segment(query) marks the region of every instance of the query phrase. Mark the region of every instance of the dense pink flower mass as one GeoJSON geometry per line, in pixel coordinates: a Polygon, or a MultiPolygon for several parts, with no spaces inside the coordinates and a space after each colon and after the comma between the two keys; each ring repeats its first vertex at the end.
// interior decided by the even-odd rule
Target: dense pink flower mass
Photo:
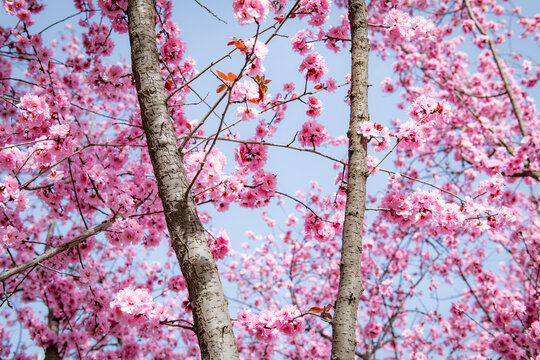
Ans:
{"type": "Polygon", "coordinates": [[[233,9],[234,15],[237,19],[240,25],[245,25],[250,24],[256,21],[263,21],[265,17],[269,11],[270,1],[268,0],[233,0],[233,9]]]}
{"type": "Polygon", "coordinates": [[[326,130],[324,126],[314,121],[309,121],[304,123],[301,130],[298,134],[298,137],[301,145],[305,147],[315,146],[319,146],[325,142],[328,138],[326,130]]]}
{"type": "MultiPolygon", "coordinates": [[[[369,94],[370,117],[346,134],[351,100],[351,29],[345,0],[231,0],[224,14],[207,1],[198,13],[185,14],[183,2],[156,0],[156,42],[168,109],[185,172],[187,192],[177,195],[194,203],[205,234],[197,239],[217,261],[192,264],[195,268],[218,265],[241,359],[330,359],[334,305],[339,287],[341,243],[344,224],[353,214],[345,212],[353,172],[368,179],[361,269],[363,285],[355,332],[358,359],[540,359],[540,334],[540,117],[537,109],[540,68],[538,61],[540,15],[531,12],[530,2],[519,0],[368,1],[367,16],[370,55],[369,94]],[[349,139],[361,139],[368,149],[365,169],[348,168],[349,139]],[[205,25],[195,32],[185,30],[187,16],[205,25]]],[[[127,0],[76,0],[53,5],[51,1],[4,0],[0,24],[0,319],[0,359],[34,359],[54,350],[65,359],[200,359],[189,279],[182,274],[167,229],[163,206],[148,150],[128,50],[127,0]],[[48,259],[36,257],[58,251],[48,259]]],[[[200,224],[187,221],[179,225],[187,232],[200,224]]]]}
{"type": "Polygon", "coordinates": [[[267,160],[267,148],[264,144],[260,143],[248,143],[246,144],[240,144],[236,149],[235,155],[235,159],[240,167],[246,171],[255,171],[263,167],[267,160]]]}

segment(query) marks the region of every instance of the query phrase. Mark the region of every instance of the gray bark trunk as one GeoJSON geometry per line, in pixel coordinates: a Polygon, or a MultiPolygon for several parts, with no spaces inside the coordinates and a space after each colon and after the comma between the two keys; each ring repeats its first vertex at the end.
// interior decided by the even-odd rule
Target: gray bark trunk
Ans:
{"type": "Polygon", "coordinates": [[[356,344],[356,322],[359,299],[363,290],[361,274],[362,236],[366,194],[366,182],[367,178],[366,165],[367,146],[365,138],[357,134],[360,124],[365,121],[369,121],[368,106],[368,66],[369,44],[367,28],[365,0],[349,0],[349,18],[351,29],[352,46],[351,50],[352,60],[350,102],[350,123],[348,132],[349,144],[349,154],[347,188],[347,197],[342,242],[342,248],[340,266],[340,281],[333,322],[332,354],[330,358],[342,360],[354,359],[356,344]]]}
{"type": "Polygon", "coordinates": [[[183,197],[189,185],[181,155],[166,106],[163,81],[160,72],[155,30],[154,13],[155,0],[129,0],[128,5],[129,31],[133,72],[141,111],[142,121],[147,140],[148,148],[158,185],[159,194],[162,201],[170,237],[188,287],[190,301],[202,359],[238,359],[238,352],[225,297],[223,291],[216,264],[209,249],[203,227],[198,216],[192,197],[183,197]]]}
{"type": "MultiPolygon", "coordinates": [[[[48,346],[45,351],[45,360],[60,360],[62,359],[59,353],[58,347],[56,343],[55,343],[48,346]]],[[[57,336],[59,333],[59,319],[54,316],[52,307],[48,307],[48,326],[57,336]]]]}

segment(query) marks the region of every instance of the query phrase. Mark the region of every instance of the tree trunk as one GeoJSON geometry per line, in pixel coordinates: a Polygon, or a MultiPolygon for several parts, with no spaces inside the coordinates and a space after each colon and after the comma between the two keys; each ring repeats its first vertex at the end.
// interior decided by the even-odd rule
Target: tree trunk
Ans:
{"type": "Polygon", "coordinates": [[[223,291],[216,264],[210,251],[192,196],[184,197],[189,185],[180,152],[166,105],[163,81],[161,77],[155,30],[154,15],[155,0],[129,0],[128,5],[129,31],[133,72],[135,79],[143,125],[147,140],[148,148],[158,185],[159,195],[162,201],[171,241],[187,284],[194,321],[195,330],[198,338],[202,359],[238,359],[238,352],[225,297],[223,291]]]}
{"type": "Polygon", "coordinates": [[[365,207],[367,174],[366,169],[367,144],[365,138],[357,133],[361,123],[369,120],[368,107],[368,65],[369,45],[367,26],[365,0],[349,0],[349,18],[351,29],[352,49],[351,47],[352,60],[350,102],[350,123],[348,132],[349,144],[349,153],[347,187],[347,197],[342,242],[342,248],[340,266],[340,281],[333,322],[332,359],[354,359],[356,344],[356,322],[359,299],[363,289],[361,277],[362,236],[365,207]]]}
{"type": "MultiPolygon", "coordinates": [[[[60,360],[62,359],[59,353],[57,343],[53,343],[46,348],[45,353],[45,360],[60,360]]],[[[57,336],[59,333],[59,319],[55,317],[53,312],[53,308],[48,307],[48,326],[57,336]]]]}

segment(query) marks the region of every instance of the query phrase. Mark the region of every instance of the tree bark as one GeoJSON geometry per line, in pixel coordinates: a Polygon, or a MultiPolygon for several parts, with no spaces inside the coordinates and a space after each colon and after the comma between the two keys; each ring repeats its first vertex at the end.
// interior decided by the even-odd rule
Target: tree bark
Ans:
{"type": "MultiPolygon", "coordinates": [[[[59,333],[59,326],[60,324],[59,319],[54,316],[54,311],[52,307],[48,307],[48,326],[57,336],[59,333]]],[[[62,359],[59,353],[57,343],[53,343],[46,348],[45,353],[45,360],[60,360],[62,359]]]]}
{"type": "Polygon", "coordinates": [[[189,184],[183,164],[182,157],[172,125],[166,104],[163,81],[160,72],[159,58],[156,41],[154,8],[156,0],[129,0],[128,5],[129,33],[131,48],[132,65],[141,112],[142,122],[147,140],[148,148],[157,181],[159,193],[163,206],[171,241],[187,284],[194,321],[194,325],[200,348],[202,359],[238,359],[238,352],[230,318],[217,267],[209,248],[192,196],[184,197],[189,184]]]}
{"type": "Polygon", "coordinates": [[[349,143],[349,153],[347,187],[347,198],[342,239],[342,248],[340,266],[340,278],[338,294],[332,326],[333,331],[331,359],[354,359],[356,344],[356,322],[359,299],[363,290],[361,275],[361,265],[363,224],[365,209],[367,171],[366,166],[367,144],[366,139],[357,133],[361,123],[369,120],[368,107],[368,72],[369,38],[368,40],[365,0],[349,0],[349,16],[352,44],[351,50],[352,60],[350,100],[350,121],[348,133],[349,143]]]}

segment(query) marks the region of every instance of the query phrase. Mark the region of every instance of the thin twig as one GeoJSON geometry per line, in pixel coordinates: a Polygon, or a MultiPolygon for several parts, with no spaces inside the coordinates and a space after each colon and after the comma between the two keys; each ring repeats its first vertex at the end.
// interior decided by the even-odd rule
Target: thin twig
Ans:
{"type": "Polygon", "coordinates": [[[430,186],[438,190],[454,197],[458,199],[461,203],[465,203],[463,199],[457,195],[453,193],[435,185],[431,183],[412,177],[409,176],[398,172],[387,170],[380,168],[379,170],[386,173],[394,175],[398,175],[400,176],[408,179],[414,181],[430,186]]]}
{"type": "Polygon", "coordinates": [[[227,22],[219,17],[207,7],[199,2],[198,0],[194,0],[198,5],[204,9],[209,13],[215,18],[219,21],[225,23],[223,24],[228,24],[227,22]]]}
{"type": "MultiPolygon", "coordinates": [[[[304,152],[310,152],[338,163],[344,165],[348,164],[346,162],[330,156],[309,148],[301,148],[293,146],[289,144],[281,144],[264,142],[258,141],[240,140],[231,138],[220,137],[216,140],[238,143],[247,144],[255,144],[267,146],[272,147],[277,147],[289,149],[304,152]]],[[[190,138],[209,140],[209,137],[199,136],[193,136],[190,138]]]]}
{"type": "Polygon", "coordinates": [[[511,87],[502,65],[499,58],[493,42],[481,25],[474,14],[472,10],[470,5],[469,0],[464,0],[464,4],[467,10],[469,16],[474,23],[476,27],[482,35],[486,36],[490,50],[492,54],[495,63],[497,67],[507,93],[509,98],[520,129],[522,135],[525,136],[527,135],[527,131],[523,123],[522,117],[512,88],[511,87]]]}

